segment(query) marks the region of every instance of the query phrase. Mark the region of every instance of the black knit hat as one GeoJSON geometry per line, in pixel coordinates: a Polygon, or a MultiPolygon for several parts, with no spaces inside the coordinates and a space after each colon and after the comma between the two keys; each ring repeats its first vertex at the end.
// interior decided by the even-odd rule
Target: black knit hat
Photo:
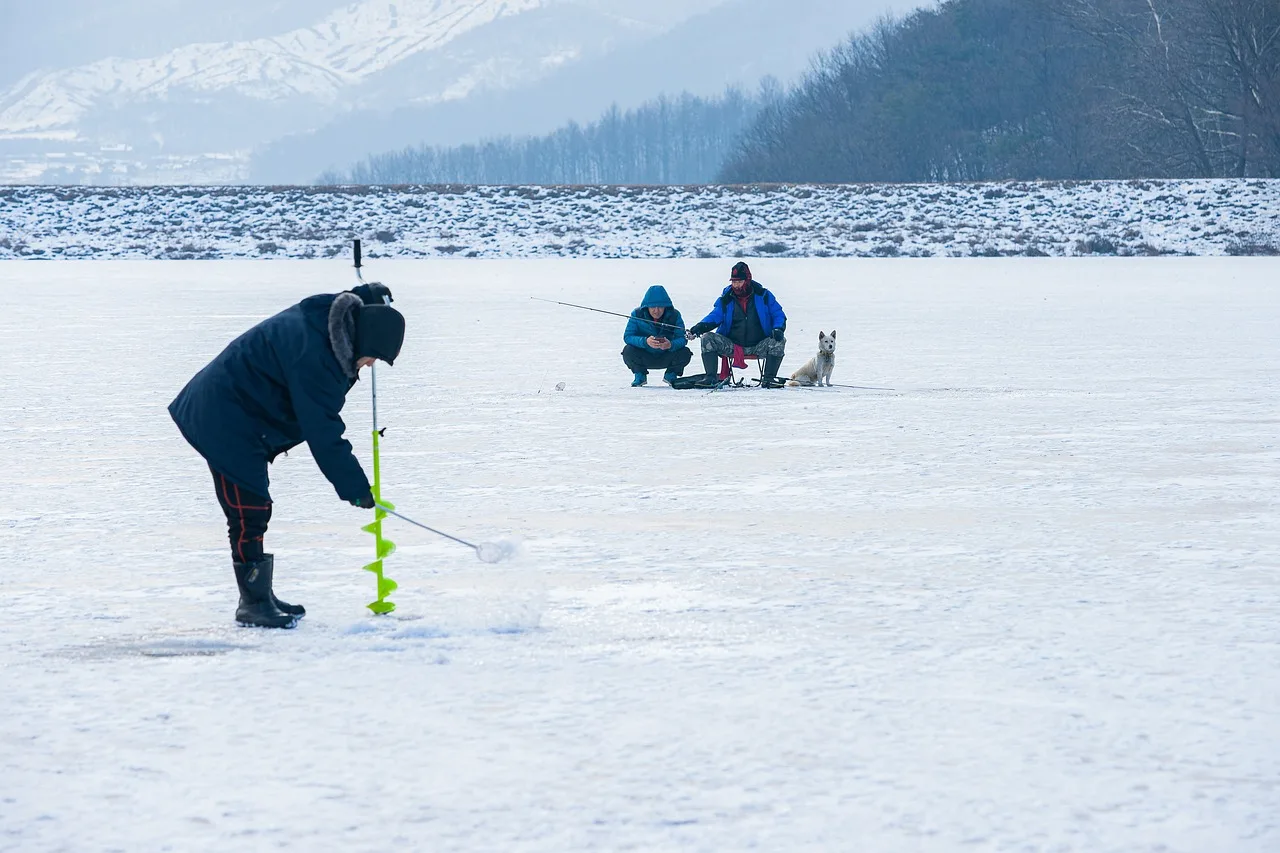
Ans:
{"type": "Polygon", "coordinates": [[[753,280],[749,266],[744,262],[736,262],[732,268],[730,276],[730,280],[739,280],[748,281],[753,280]]]}
{"type": "Polygon", "coordinates": [[[380,359],[389,364],[393,364],[401,349],[405,332],[405,318],[392,306],[375,304],[360,306],[356,321],[355,352],[356,358],[369,357],[380,359]]]}

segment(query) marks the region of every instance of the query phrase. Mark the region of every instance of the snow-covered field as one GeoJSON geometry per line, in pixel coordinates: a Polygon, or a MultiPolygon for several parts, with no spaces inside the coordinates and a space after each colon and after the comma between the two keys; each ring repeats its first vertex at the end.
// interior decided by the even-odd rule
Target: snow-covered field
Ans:
{"type": "Polygon", "coordinates": [[[0,187],[0,258],[191,259],[331,257],[347,253],[351,237],[367,238],[374,256],[406,258],[720,258],[745,255],[781,257],[923,257],[1123,255],[1280,255],[1280,180],[1102,182],[728,187],[495,187],[295,188],[215,187],[98,188],[92,187],[0,187]]]}
{"type": "MultiPolygon", "coordinates": [[[[488,566],[462,548],[390,519],[395,616],[372,617],[366,514],[340,503],[302,449],[273,466],[278,591],[311,611],[291,633],[235,628],[234,585],[210,477],[163,410],[186,379],[246,326],[306,295],[349,285],[346,261],[0,263],[3,418],[0,422],[0,850],[761,850],[812,851],[1277,851],[1280,841],[1280,264],[1273,259],[761,260],[752,267],[790,313],[788,371],[813,354],[819,329],[840,331],[835,382],[894,388],[705,392],[629,388],[620,359],[622,320],[529,300],[532,295],[628,312],[650,283],[663,282],[688,319],[700,318],[728,272],[726,261],[372,261],[367,272],[393,286],[411,327],[401,361],[377,372],[387,494],[407,515],[466,538],[525,537],[522,557],[488,566]]],[[[369,394],[364,382],[351,393],[346,417],[360,457],[368,460],[369,394]]]]}

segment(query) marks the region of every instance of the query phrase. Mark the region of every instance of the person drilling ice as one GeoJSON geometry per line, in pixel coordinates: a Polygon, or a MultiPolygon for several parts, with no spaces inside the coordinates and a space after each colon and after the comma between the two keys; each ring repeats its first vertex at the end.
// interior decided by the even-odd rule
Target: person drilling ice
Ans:
{"type": "Polygon", "coordinates": [[[280,600],[273,591],[274,556],[264,552],[264,538],[272,512],[267,465],[305,440],[317,465],[343,501],[369,510],[375,505],[370,482],[344,436],[346,428],[340,413],[361,369],[380,360],[392,365],[399,354],[405,334],[405,317],[388,304],[390,292],[376,283],[337,294],[311,296],[254,326],[236,339],[187,383],[168,408],[182,435],[206,461],[212,473],[217,499],[225,514],[239,599],[235,619],[242,625],[270,628],[292,628],[306,609],[280,600]]]}

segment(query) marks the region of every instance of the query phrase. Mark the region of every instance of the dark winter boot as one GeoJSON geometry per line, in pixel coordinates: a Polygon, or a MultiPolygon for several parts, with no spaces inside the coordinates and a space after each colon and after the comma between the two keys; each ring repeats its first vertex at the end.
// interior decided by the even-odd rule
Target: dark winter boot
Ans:
{"type": "Polygon", "coordinates": [[[702,352],[702,358],[704,369],[704,375],[702,379],[698,384],[699,387],[715,387],[719,382],[718,376],[719,372],[719,357],[713,353],[702,352]]]}
{"type": "Polygon", "coordinates": [[[701,354],[705,375],[713,379],[717,379],[719,374],[719,356],[713,353],[704,352],[701,354]]]}
{"type": "Polygon", "coordinates": [[[777,374],[781,366],[782,361],[782,357],[774,356],[769,356],[765,359],[763,375],[761,382],[762,387],[769,388],[774,388],[781,387],[781,384],[777,382],[777,374]]]}
{"type": "MultiPolygon", "coordinates": [[[[272,599],[277,609],[286,614],[300,618],[305,616],[306,612],[304,606],[290,604],[279,599],[272,589],[272,599]]],[[[271,573],[273,578],[274,572],[274,554],[264,554],[263,559],[271,564],[271,573]]]]}
{"type": "Polygon", "coordinates": [[[275,604],[271,590],[273,570],[273,560],[264,558],[257,561],[245,563],[233,563],[240,594],[240,598],[236,613],[236,620],[240,625],[269,628],[293,628],[296,624],[296,617],[282,612],[275,604]]]}

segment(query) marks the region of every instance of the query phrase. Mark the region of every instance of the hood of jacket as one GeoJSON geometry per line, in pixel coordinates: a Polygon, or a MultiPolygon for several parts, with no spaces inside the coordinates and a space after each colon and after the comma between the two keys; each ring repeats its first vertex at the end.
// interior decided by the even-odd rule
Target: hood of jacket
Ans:
{"type": "Polygon", "coordinates": [[[655,307],[660,307],[666,309],[674,307],[665,288],[661,285],[653,285],[647,291],[641,303],[640,307],[644,309],[655,307]]]}

